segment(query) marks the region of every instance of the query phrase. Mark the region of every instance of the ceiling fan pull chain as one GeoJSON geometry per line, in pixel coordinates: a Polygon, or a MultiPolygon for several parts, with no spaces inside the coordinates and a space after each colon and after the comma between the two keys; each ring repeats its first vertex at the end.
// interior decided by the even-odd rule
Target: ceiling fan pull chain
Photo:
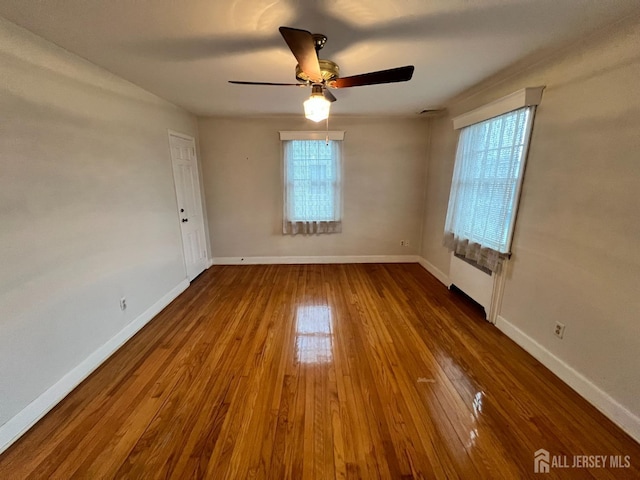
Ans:
{"type": "Polygon", "coordinates": [[[329,130],[329,119],[327,116],[326,121],[326,137],[325,141],[327,146],[329,145],[329,134],[328,136],[329,130]]]}

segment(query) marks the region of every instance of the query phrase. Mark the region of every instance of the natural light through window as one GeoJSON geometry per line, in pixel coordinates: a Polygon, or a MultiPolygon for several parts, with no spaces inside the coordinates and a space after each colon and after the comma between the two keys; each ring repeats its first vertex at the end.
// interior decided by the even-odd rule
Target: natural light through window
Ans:
{"type": "Polygon", "coordinates": [[[305,364],[322,364],[331,362],[333,360],[332,349],[332,319],[331,310],[328,305],[306,305],[297,307],[296,318],[296,357],[299,362],[305,364]]]}
{"type": "MultiPolygon", "coordinates": [[[[337,233],[341,231],[342,196],[341,165],[341,140],[333,139],[328,136],[321,138],[294,138],[283,141],[284,202],[283,217],[283,234],[337,233]]],[[[296,137],[303,136],[304,132],[293,132],[301,134],[296,137]]]]}
{"type": "Polygon", "coordinates": [[[327,142],[314,140],[297,140],[288,145],[288,182],[291,190],[290,201],[290,219],[295,222],[308,221],[332,221],[336,219],[335,210],[336,197],[335,190],[338,177],[337,172],[337,167],[334,157],[335,144],[331,141],[327,142]]]}
{"type": "Polygon", "coordinates": [[[534,107],[525,107],[463,128],[460,133],[445,229],[445,241],[452,250],[470,250],[481,259],[481,249],[492,252],[494,257],[509,253],[532,122],[534,107]]]}

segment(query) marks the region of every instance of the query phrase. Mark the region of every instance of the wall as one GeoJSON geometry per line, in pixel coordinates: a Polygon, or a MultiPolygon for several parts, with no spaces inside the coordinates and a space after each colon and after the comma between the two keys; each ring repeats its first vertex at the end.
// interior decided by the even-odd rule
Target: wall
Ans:
{"type": "Polygon", "coordinates": [[[640,165],[640,90],[637,85],[640,74],[640,23],[637,17],[625,21],[524,70],[505,72],[461,96],[449,106],[450,116],[432,121],[433,135],[429,157],[428,192],[422,253],[426,260],[447,274],[448,256],[441,243],[455,153],[456,135],[452,130],[451,117],[528,86],[547,85],[536,117],[513,244],[513,257],[508,274],[499,326],[537,356],[638,439],[640,435],[640,281],[640,165]],[[564,340],[553,337],[553,328],[556,321],[566,324],[564,340]]]}
{"type": "Polygon", "coordinates": [[[442,247],[443,234],[454,164],[454,159],[458,136],[457,131],[453,131],[451,118],[447,115],[430,118],[429,132],[430,136],[430,144],[428,154],[428,172],[426,178],[426,190],[425,206],[422,221],[421,256],[430,263],[429,268],[441,280],[448,275],[450,256],[448,251],[442,247]]]}
{"type": "Polygon", "coordinates": [[[324,256],[415,255],[418,250],[424,189],[424,160],[427,144],[427,136],[424,131],[425,121],[418,119],[331,118],[330,130],[345,130],[344,151],[344,211],[343,232],[338,234],[303,236],[282,235],[282,195],[280,130],[321,130],[324,126],[305,120],[301,114],[294,117],[251,118],[200,118],[199,123],[204,181],[213,257],[219,258],[305,256],[324,256]],[[410,241],[410,247],[400,247],[402,239],[410,241]]]}
{"type": "Polygon", "coordinates": [[[111,351],[184,286],[185,274],[167,134],[168,128],[194,135],[198,134],[195,117],[0,18],[0,212],[0,434],[0,452],[7,442],[77,383],[111,351]],[[127,296],[128,309],[120,312],[119,297],[127,296]]]}

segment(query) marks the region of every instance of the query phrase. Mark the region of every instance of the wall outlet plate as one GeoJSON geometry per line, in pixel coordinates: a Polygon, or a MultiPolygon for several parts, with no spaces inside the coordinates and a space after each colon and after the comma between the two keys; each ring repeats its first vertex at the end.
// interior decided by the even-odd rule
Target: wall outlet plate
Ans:
{"type": "Polygon", "coordinates": [[[560,322],[556,322],[555,324],[554,331],[554,335],[561,339],[563,338],[564,333],[565,329],[565,325],[564,324],[560,322]]]}
{"type": "Polygon", "coordinates": [[[126,297],[122,297],[120,300],[120,308],[122,311],[126,310],[127,306],[126,299],[126,297]]]}

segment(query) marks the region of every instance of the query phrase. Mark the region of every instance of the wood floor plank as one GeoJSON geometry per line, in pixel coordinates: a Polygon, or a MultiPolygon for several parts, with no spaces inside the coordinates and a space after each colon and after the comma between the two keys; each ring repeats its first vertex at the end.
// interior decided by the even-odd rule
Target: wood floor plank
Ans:
{"type": "Polygon", "coordinates": [[[533,455],[541,447],[556,455],[629,455],[631,467],[622,469],[554,469],[547,478],[640,478],[640,446],[528,354],[486,321],[474,303],[447,289],[416,264],[366,265],[305,265],[215,266],[206,271],[180,296],[7,451],[0,456],[0,479],[189,478],[313,479],[534,478],[533,455]]]}

